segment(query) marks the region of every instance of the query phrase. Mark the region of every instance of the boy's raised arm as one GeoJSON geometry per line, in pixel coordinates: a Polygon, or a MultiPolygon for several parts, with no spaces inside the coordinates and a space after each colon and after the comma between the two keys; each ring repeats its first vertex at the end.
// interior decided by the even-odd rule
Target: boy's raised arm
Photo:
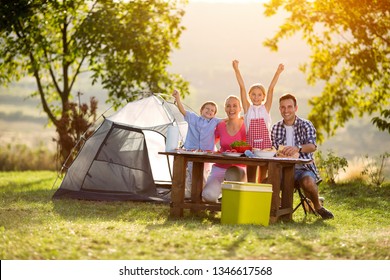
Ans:
{"type": "Polygon", "coordinates": [[[172,94],[172,95],[175,99],[179,110],[182,114],[184,116],[186,115],[186,111],[181,101],[180,97],[180,93],[175,89],[172,94]]]}
{"type": "Polygon", "coordinates": [[[233,60],[232,65],[235,72],[236,78],[240,88],[240,95],[242,104],[244,111],[244,113],[246,113],[250,105],[249,101],[248,100],[246,91],[244,81],[239,70],[238,63],[239,65],[239,61],[237,60],[233,60]]]}

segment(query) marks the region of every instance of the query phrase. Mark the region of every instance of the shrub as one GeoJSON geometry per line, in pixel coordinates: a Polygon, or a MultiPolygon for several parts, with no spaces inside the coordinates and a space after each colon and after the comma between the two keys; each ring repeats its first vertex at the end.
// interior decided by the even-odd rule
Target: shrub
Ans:
{"type": "Polygon", "coordinates": [[[320,151],[319,151],[315,154],[316,156],[316,162],[320,171],[326,182],[332,185],[336,183],[336,179],[341,169],[345,171],[348,166],[348,162],[345,157],[340,157],[336,156],[332,150],[328,150],[327,154],[325,155],[320,151]]]}
{"type": "Polygon", "coordinates": [[[0,146],[0,171],[15,171],[38,170],[57,170],[56,165],[56,154],[54,151],[50,151],[45,145],[41,143],[37,148],[31,148],[24,144],[9,144],[0,146]]]}
{"type": "Polygon", "coordinates": [[[388,162],[389,156],[390,158],[390,153],[386,152],[382,154],[375,158],[370,158],[366,154],[364,161],[365,162],[363,172],[362,170],[362,175],[364,175],[368,176],[369,181],[370,185],[381,186],[385,179],[386,178],[385,173],[385,169],[388,162]]]}

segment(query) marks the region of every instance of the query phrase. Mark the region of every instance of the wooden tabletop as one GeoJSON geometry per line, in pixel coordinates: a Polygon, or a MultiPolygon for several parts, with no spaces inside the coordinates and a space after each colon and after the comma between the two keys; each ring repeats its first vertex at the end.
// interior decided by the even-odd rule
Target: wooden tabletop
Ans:
{"type": "Polygon", "coordinates": [[[216,152],[211,153],[193,152],[189,152],[175,151],[173,152],[159,152],[159,154],[166,155],[176,156],[181,155],[185,155],[188,161],[197,161],[197,159],[203,161],[206,159],[210,160],[211,162],[220,163],[225,163],[233,160],[235,164],[259,165],[259,162],[266,162],[264,163],[272,162],[285,163],[306,164],[312,161],[310,159],[294,158],[289,158],[271,157],[267,158],[263,157],[248,157],[244,155],[244,154],[238,157],[234,156],[223,155],[222,153],[216,152]]]}

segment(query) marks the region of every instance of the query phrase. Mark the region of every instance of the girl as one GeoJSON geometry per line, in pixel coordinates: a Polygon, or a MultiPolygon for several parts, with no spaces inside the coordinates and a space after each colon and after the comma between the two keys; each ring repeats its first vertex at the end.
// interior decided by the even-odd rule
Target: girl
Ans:
{"type": "MultiPolygon", "coordinates": [[[[280,74],[284,69],[284,65],[280,63],[275,74],[269,86],[266,99],[266,92],[264,87],[261,83],[253,84],[250,88],[248,94],[252,105],[248,100],[244,82],[238,67],[239,61],[235,60],[232,63],[240,89],[241,100],[244,112],[244,116],[247,136],[247,141],[253,148],[262,149],[272,148],[272,144],[270,136],[271,122],[270,110],[272,105],[273,93],[274,88],[278,80],[280,74]]],[[[267,168],[261,168],[259,174],[259,183],[266,177],[267,168]]]]}

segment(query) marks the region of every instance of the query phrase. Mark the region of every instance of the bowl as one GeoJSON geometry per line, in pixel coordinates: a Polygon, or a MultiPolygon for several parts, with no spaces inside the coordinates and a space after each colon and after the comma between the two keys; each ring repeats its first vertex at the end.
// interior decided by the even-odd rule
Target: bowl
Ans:
{"type": "Polygon", "coordinates": [[[235,151],[239,153],[243,153],[247,150],[250,150],[251,152],[252,148],[251,146],[240,146],[232,148],[232,149],[237,150],[235,151]]]}
{"type": "Polygon", "coordinates": [[[253,152],[255,155],[255,156],[265,158],[271,158],[275,156],[276,152],[274,151],[266,151],[259,149],[254,149],[253,152]]]}

